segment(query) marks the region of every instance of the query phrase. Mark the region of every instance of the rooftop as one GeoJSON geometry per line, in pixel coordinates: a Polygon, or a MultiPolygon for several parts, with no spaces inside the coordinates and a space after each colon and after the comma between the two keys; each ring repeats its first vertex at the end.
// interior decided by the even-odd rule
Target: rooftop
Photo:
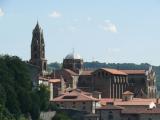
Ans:
{"type": "Polygon", "coordinates": [[[146,70],[119,70],[126,73],[127,74],[132,75],[136,74],[137,76],[137,74],[142,75],[143,74],[144,76],[146,72],[144,71],[146,70]]]}
{"type": "Polygon", "coordinates": [[[117,75],[128,75],[124,72],[120,71],[116,69],[106,68],[101,68],[101,70],[103,70],[112,74],[117,75]]]}
{"type": "MultiPolygon", "coordinates": [[[[108,98],[104,98],[100,100],[100,102],[102,105],[106,105],[107,103],[111,103],[111,102],[115,104],[113,105],[120,106],[148,106],[152,103],[156,103],[158,101],[156,99],[149,99],[137,98],[133,98],[133,99],[128,101],[124,101],[121,99],[114,99],[108,98]]],[[[159,98],[158,103],[159,104],[160,104],[160,100],[159,98]]]]}
{"type": "Polygon", "coordinates": [[[95,98],[86,94],[85,93],[85,92],[80,91],[82,92],[74,91],[75,90],[68,92],[61,95],[62,96],[57,97],[52,100],[54,102],[60,102],[64,101],[62,102],[71,101],[69,102],[74,101],[97,101],[99,100],[95,98]]]}
{"type": "Polygon", "coordinates": [[[81,75],[85,75],[84,76],[88,75],[88,76],[92,75],[93,70],[92,72],[92,70],[85,70],[83,71],[82,71],[81,75]]]}
{"type": "Polygon", "coordinates": [[[119,106],[113,105],[105,105],[107,106],[103,106],[99,108],[96,109],[100,110],[121,110],[125,108],[119,106]]]}
{"type": "Polygon", "coordinates": [[[121,94],[126,95],[132,95],[135,94],[129,91],[125,91],[125,92],[121,94]]]}
{"type": "Polygon", "coordinates": [[[73,52],[73,53],[68,54],[65,58],[66,59],[82,59],[82,57],[80,55],[73,52]]]}
{"type": "Polygon", "coordinates": [[[129,109],[124,109],[122,110],[122,114],[160,114],[160,108],[154,108],[150,109],[142,108],[133,108],[135,109],[131,108],[129,109]]]}

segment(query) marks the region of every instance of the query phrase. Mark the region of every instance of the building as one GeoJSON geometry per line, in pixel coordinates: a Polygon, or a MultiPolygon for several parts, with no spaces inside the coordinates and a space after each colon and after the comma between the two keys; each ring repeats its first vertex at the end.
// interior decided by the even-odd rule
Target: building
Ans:
{"type": "Polygon", "coordinates": [[[63,87],[61,83],[61,87],[64,89],[60,93],[65,92],[65,89],[72,88],[72,89],[76,89],[78,88],[83,90],[84,91],[91,92],[96,91],[101,93],[102,98],[112,98],[116,99],[118,98],[122,98],[122,94],[123,92],[128,90],[134,93],[134,97],[141,98],[155,98],[156,96],[157,91],[156,86],[155,72],[153,70],[151,66],[148,70],[122,70],[107,68],[102,68],[95,70],[85,70],[82,57],[74,52],[67,55],[66,56],[63,61],[62,69],[58,70],[54,70],[51,74],[47,75],[47,61],[45,58],[45,46],[43,34],[43,31],[37,21],[37,24],[34,29],[33,32],[31,47],[31,56],[30,63],[35,66],[39,67],[39,76],[44,77],[42,78],[59,79],[63,80],[63,87]]]}
{"type": "Polygon", "coordinates": [[[51,75],[52,78],[60,79],[59,78],[63,77],[64,80],[66,85],[66,88],[69,87],[76,89],[76,88],[81,89],[84,91],[91,92],[96,91],[101,92],[102,99],[103,98],[122,98],[122,94],[123,92],[128,90],[134,93],[134,97],[141,98],[155,98],[157,93],[156,86],[155,82],[156,82],[155,76],[155,72],[153,70],[151,66],[148,70],[122,70],[107,68],[102,68],[95,70],[86,70],[83,66],[83,61],[82,57],[78,54],[77,54],[73,53],[67,55],[63,61],[63,65],[61,70],[55,70],[51,75]]]}
{"type": "Polygon", "coordinates": [[[99,100],[93,97],[92,97],[91,93],[80,91],[82,90],[69,90],[69,91],[57,97],[50,101],[51,102],[52,102],[61,108],[66,109],[72,109],[80,111],[84,111],[88,113],[95,113],[96,106],[96,102],[100,101],[99,100]]]}
{"type": "Polygon", "coordinates": [[[96,70],[92,72],[92,78],[93,84],[92,82],[93,89],[94,91],[98,91],[102,93],[102,98],[122,98],[122,93],[127,90],[128,85],[128,81],[127,74],[118,70],[114,69],[105,68],[101,68],[101,69],[96,70]]]}
{"type": "Polygon", "coordinates": [[[69,69],[73,71],[78,74],[80,74],[83,69],[83,60],[79,54],[75,54],[74,52],[72,53],[67,55],[63,61],[63,68],[65,69],[69,69]]]}
{"type": "Polygon", "coordinates": [[[132,92],[128,91],[127,91],[123,93],[122,99],[104,99],[104,98],[100,100],[100,102],[102,106],[96,109],[96,113],[99,117],[99,120],[135,120],[158,120],[160,116],[160,112],[159,103],[160,105],[159,99],[134,98],[134,94],[132,92]],[[103,103],[105,102],[106,104],[103,103]]]}
{"type": "Polygon", "coordinates": [[[99,120],[159,120],[160,116],[160,108],[150,108],[152,109],[146,108],[137,108],[139,107],[133,108],[126,108],[118,106],[112,105],[106,105],[108,106],[104,106],[96,109],[96,114],[99,115],[99,120]]]}
{"type": "Polygon", "coordinates": [[[31,48],[31,55],[30,64],[34,65],[39,67],[40,74],[43,75],[44,75],[47,70],[47,60],[45,58],[45,46],[43,34],[43,31],[39,25],[38,21],[37,24],[34,29],[32,33],[32,37],[31,48]]]}
{"type": "Polygon", "coordinates": [[[156,96],[157,91],[156,84],[156,78],[155,73],[152,68],[151,66],[149,69],[150,70],[121,70],[119,71],[125,72],[128,76],[128,90],[134,93],[134,97],[147,98],[155,98],[156,96]]]}

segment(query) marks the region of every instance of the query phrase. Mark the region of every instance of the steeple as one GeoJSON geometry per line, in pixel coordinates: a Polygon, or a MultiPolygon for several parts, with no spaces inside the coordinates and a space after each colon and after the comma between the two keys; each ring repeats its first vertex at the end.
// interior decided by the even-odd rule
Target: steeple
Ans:
{"type": "Polygon", "coordinates": [[[39,30],[40,32],[41,29],[39,25],[39,23],[37,19],[37,23],[35,27],[35,30],[39,30]]]}
{"type": "Polygon", "coordinates": [[[46,71],[47,67],[46,69],[47,61],[45,59],[45,46],[43,34],[43,31],[39,25],[38,20],[37,23],[34,29],[33,30],[32,35],[31,50],[31,56],[30,63],[39,67],[41,75],[42,74],[46,71]]]}

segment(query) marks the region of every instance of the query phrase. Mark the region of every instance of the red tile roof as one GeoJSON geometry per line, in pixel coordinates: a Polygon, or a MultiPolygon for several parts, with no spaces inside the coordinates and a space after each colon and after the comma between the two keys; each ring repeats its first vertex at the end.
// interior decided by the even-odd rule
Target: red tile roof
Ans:
{"type": "Polygon", "coordinates": [[[50,79],[49,82],[52,83],[60,83],[61,81],[61,79],[50,79]]]}
{"type": "Polygon", "coordinates": [[[103,70],[112,74],[119,75],[128,75],[126,73],[116,69],[104,68],[100,68],[103,70]]]}
{"type": "Polygon", "coordinates": [[[48,81],[50,80],[47,78],[41,77],[40,75],[39,80],[48,81]]]}
{"type": "Polygon", "coordinates": [[[77,76],[78,74],[73,71],[69,69],[65,69],[63,70],[69,73],[69,74],[73,76],[77,76]]]}
{"type": "Polygon", "coordinates": [[[123,107],[112,105],[105,105],[107,106],[103,106],[99,108],[96,109],[100,110],[121,110],[125,108],[123,107]]]}
{"type": "Polygon", "coordinates": [[[128,107],[128,109],[124,109],[122,110],[122,114],[160,114],[160,108],[154,108],[150,109],[142,108],[133,108],[135,109],[131,108],[129,109],[128,107]]]}
{"type": "Polygon", "coordinates": [[[85,76],[88,75],[88,76],[92,75],[92,72],[94,71],[90,70],[86,70],[84,71],[80,74],[85,76]]]}
{"type": "Polygon", "coordinates": [[[132,95],[135,94],[129,91],[125,91],[125,92],[121,94],[126,95],[132,95]]]}
{"type": "Polygon", "coordinates": [[[77,101],[98,101],[98,99],[91,97],[93,96],[88,96],[82,93],[78,93],[74,91],[72,92],[68,92],[58,97],[54,98],[51,102],[53,101],[54,102],[63,102],[70,101],[68,102],[77,101]]]}
{"type": "MultiPolygon", "coordinates": [[[[136,105],[142,106],[140,105],[144,106],[147,106],[152,102],[156,103],[158,101],[156,99],[149,99],[137,98],[133,98],[133,99],[128,101],[124,101],[121,99],[116,99],[106,98],[102,98],[100,101],[101,104],[105,105],[105,104],[113,102],[115,104],[113,105],[122,106],[135,106],[133,105],[138,106],[136,105]]],[[[159,104],[160,104],[160,100],[159,98],[158,103],[159,104]]]]}
{"type": "Polygon", "coordinates": [[[146,72],[144,71],[146,70],[119,70],[126,73],[127,74],[132,74],[130,75],[135,74],[144,74],[144,76],[146,72]]]}

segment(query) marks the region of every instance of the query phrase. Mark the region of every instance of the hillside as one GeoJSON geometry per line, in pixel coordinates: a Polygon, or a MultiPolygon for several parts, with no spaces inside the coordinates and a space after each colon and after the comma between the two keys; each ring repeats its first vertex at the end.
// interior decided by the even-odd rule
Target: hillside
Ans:
{"type": "MultiPolygon", "coordinates": [[[[150,64],[146,63],[137,64],[131,63],[107,63],[109,64],[105,63],[101,63],[97,61],[93,62],[85,62],[84,64],[84,68],[87,69],[92,69],[92,70],[105,67],[119,69],[134,69],[132,70],[137,69],[143,69],[148,70],[149,66],[151,66],[150,64]]],[[[152,66],[155,72],[156,72],[157,85],[159,92],[160,90],[160,66],[152,66]]],[[[54,63],[50,63],[48,66],[49,70],[60,69],[62,65],[61,63],[55,62],[54,63]]]]}

